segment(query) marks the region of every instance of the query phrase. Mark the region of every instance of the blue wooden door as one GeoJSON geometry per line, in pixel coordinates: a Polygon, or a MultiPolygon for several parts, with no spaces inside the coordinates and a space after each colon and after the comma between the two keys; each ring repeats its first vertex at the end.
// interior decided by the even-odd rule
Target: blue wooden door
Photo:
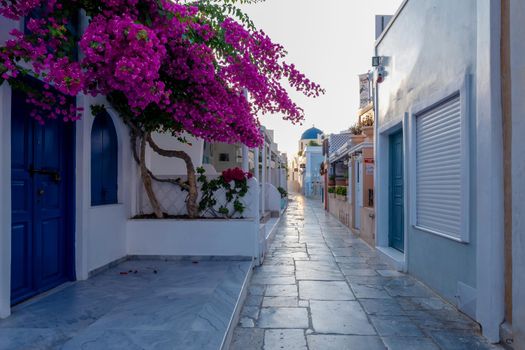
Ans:
{"type": "Polygon", "coordinates": [[[12,104],[12,229],[11,303],[15,304],[74,278],[73,251],[73,212],[72,171],[73,125],[67,125],[61,121],[46,121],[45,125],[41,125],[29,116],[30,108],[25,101],[26,97],[22,92],[13,91],[12,104]]]}
{"type": "Polygon", "coordinates": [[[389,178],[390,182],[389,187],[390,196],[389,201],[389,245],[394,248],[402,252],[404,251],[404,185],[403,146],[403,135],[402,131],[400,131],[390,136],[390,147],[389,151],[390,155],[390,165],[389,178]]]}

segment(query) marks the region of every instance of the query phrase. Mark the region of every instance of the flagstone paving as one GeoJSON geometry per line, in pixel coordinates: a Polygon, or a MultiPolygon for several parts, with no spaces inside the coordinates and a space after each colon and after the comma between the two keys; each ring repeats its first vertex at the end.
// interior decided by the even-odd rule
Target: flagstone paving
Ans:
{"type": "Polygon", "coordinates": [[[349,230],[324,211],[320,202],[292,194],[289,206],[283,217],[263,265],[254,271],[240,322],[234,332],[231,350],[380,350],[388,349],[395,350],[471,350],[500,349],[500,347],[488,344],[480,334],[478,324],[459,312],[414,278],[394,270],[381,257],[377,251],[351,234],[349,230]]]}
{"type": "MultiPolygon", "coordinates": [[[[156,349],[183,350],[220,349],[233,316],[236,304],[251,266],[251,261],[198,261],[128,260],[85,281],[76,282],[15,307],[10,317],[0,321],[0,350],[70,350],[156,349]]],[[[257,318],[258,306],[249,317],[257,318]]]]}

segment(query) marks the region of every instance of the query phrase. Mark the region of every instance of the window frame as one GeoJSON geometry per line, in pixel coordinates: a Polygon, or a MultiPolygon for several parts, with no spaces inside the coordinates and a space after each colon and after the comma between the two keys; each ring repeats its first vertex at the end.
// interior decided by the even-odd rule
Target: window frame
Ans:
{"type": "Polygon", "coordinates": [[[470,204],[471,189],[470,153],[471,149],[470,127],[471,123],[471,75],[465,74],[462,79],[443,87],[439,92],[415,102],[410,110],[409,125],[409,147],[410,153],[409,157],[410,197],[409,205],[410,223],[413,228],[461,243],[470,243],[471,202],[470,204]],[[417,141],[417,126],[416,118],[421,115],[435,108],[453,98],[459,94],[460,106],[460,178],[461,199],[460,208],[460,232],[459,236],[425,227],[420,226],[417,221],[417,153],[416,149],[417,141]]]}
{"type": "Polygon", "coordinates": [[[230,153],[219,153],[219,162],[230,162],[230,153]],[[224,158],[223,160],[223,156],[225,156],[224,158]]]}

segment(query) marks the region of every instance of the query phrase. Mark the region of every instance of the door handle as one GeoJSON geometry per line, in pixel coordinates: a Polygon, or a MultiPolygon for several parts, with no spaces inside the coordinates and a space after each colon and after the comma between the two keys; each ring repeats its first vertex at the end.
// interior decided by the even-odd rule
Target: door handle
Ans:
{"type": "Polygon", "coordinates": [[[39,189],[37,193],[38,193],[39,196],[43,196],[45,192],[44,189],[40,188],[42,189],[39,189]]]}
{"type": "Polygon", "coordinates": [[[61,181],[61,179],[60,175],[58,171],[47,170],[43,169],[36,169],[31,166],[28,170],[31,176],[32,176],[35,174],[47,175],[51,177],[54,182],[57,183],[61,181]]]}

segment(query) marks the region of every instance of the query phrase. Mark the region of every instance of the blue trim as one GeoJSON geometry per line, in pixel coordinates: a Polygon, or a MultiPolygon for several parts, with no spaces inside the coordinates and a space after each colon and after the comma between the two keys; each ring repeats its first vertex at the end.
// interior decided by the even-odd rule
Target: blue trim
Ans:
{"type": "Polygon", "coordinates": [[[91,132],[91,203],[93,206],[113,204],[118,203],[118,140],[115,126],[110,115],[105,111],[95,117],[91,132]]]}

